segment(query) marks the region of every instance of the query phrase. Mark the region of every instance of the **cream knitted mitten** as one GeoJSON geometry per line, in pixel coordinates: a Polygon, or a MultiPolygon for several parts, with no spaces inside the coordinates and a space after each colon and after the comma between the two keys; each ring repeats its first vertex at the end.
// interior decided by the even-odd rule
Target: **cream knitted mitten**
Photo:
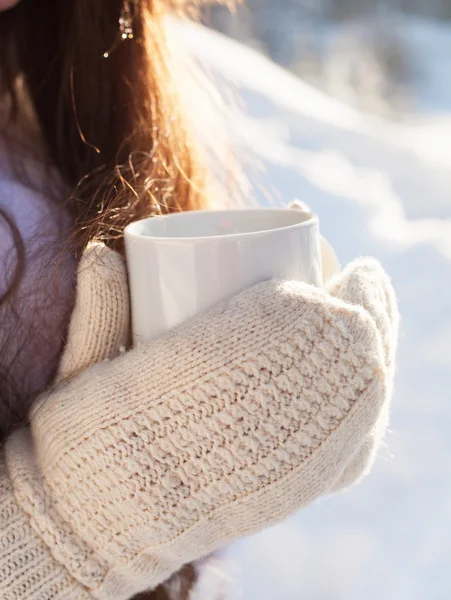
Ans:
{"type": "MultiPolygon", "coordinates": [[[[186,562],[198,559],[235,539],[275,523],[322,494],[346,485],[364,471],[385,426],[392,384],[397,315],[392,288],[376,261],[358,261],[329,283],[331,293],[297,282],[270,282],[258,285],[170,332],[161,339],[94,366],[67,380],[67,374],[115,353],[125,337],[128,306],[115,307],[126,279],[119,262],[109,294],[104,291],[103,302],[95,304],[106,318],[101,326],[96,318],[88,327],[103,341],[75,363],[63,359],[62,383],[33,407],[31,427],[14,433],[5,444],[5,461],[0,463],[0,524],[6,533],[0,543],[0,597],[7,599],[127,599],[135,593],[159,584],[186,562]]],[[[69,339],[84,328],[88,317],[78,301],[69,339]]]]}
{"type": "Polygon", "coordinates": [[[60,381],[81,372],[93,364],[117,356],[121,347],[126,347],[129,342],[129,297],[125,264],[119,254],[110,250],[102,244],[92,242],[85,251],[78,268],[76,302],[72,315],[68,333],[68,340],[59,367],[57,378],[60,381]]]}

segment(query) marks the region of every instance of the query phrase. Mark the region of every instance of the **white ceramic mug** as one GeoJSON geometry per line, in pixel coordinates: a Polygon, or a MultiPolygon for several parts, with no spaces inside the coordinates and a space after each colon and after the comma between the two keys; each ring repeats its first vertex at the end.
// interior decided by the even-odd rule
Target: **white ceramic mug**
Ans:
{"type": "Polygon", "coordinates": [[[295,209],[274,208],[216,211],[193,211],[149,218],[130,224],[125,230],[125,243],[131,298],[133,340],[135,345],[156,338],[182,322],[257,283],[274,278],[286,280],[297,280],[318,286],[322,284],[321,250],[318,219],[315,215],[295,209]]]}

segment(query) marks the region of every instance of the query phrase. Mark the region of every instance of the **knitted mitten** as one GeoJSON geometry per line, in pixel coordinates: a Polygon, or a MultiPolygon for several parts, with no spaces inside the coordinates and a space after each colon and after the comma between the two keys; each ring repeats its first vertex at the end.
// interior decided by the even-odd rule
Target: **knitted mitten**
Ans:
{"type": "MultiPolygon", "coordinates": [[[[186,562],[198,559],[235,539],[275,523],[322,494],[340,488],[363,472],[383,432],[392,385],[394,347],[396,340],[396,308],[390,284],[376,261],[358,261],[330,283],[332,293],[297,282],[269,282],[256,286],[161,337],[67,379],[34,405],[30,427],[14,433],[7,441],[0,476],[0,524],[6,533],[0,542],[0,595],[5,598],[127,599],[135,593],[159,584],[186,562]]],[[[106,320],[100,326],[96,318],[87,329],[102,337],[106,327],[124,331],[124,310],[116,311],[117,281],[111,298],[107,292],[99,306],[106,320]]],[[[113,347],[104,342],[95,350],[69,372],[113,354],[113,347]]],[[[88,321],[80,303],[72,332],[88,321]]]]}
{"type": "Polygon", "coordinates": [[[58,370],[57,381],[76,375],[95,363],[117,356],[121,348],[127,347],[129,343],[129,322],[130,318],[129,297],[125,264],[120,255],[99,243],[91,243],[84,252],[78,268],[76,300],[69,327],[66,346],[58,370]]]}

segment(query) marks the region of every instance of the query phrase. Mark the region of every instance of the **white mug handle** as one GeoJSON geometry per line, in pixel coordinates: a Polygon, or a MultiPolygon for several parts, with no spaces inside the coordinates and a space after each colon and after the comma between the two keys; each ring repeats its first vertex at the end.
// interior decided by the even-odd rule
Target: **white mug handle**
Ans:
{"type": "MultiPolygon", "coordinates": [[[[321,235],[321,253],[322,263],[323,283],[325,283],[332,277],[340,272],[340,264],[333,248],[330,242],[325,237],[321,235]]],[[[304,212],[312,212],[310,208],[303,202],[299,200],[294,200],[289,206],[289,208],[299,209],[304,212]]]]}

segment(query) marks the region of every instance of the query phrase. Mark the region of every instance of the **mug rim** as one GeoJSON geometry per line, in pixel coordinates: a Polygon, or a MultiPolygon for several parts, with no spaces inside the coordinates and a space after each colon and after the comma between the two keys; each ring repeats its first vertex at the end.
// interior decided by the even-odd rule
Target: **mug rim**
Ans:
{"type": "Polygon", "coordinates": [[[124,238],[144,241],[146,240],[163,243],[205,241],[229,239],[241,239],[249,237],[255,237],[265,233],[276,232],[284,230],[291,230],[297,228],[306,228],[318,225],[318,217],[315,213],[308,211],[303,211],[297,208],[271,207],[255,207],[257,208],[231,209],[204,209],[173,213],[165,215],[160,215],[149,217],[132,222],[124,228],[124,238]],[[139,224],[156,219],[181,218],[188,218],[197,214],[209,214],[214,213],[218,215],[224,215],[234,213],[252,213],[250,212],[285,213],[290,213],[295,214],[300,217],[304,216],[304,219],[296,223],[255,231],[215,235],[199,236],[167,236],[146,235],[133,230],[139,224]]]}

